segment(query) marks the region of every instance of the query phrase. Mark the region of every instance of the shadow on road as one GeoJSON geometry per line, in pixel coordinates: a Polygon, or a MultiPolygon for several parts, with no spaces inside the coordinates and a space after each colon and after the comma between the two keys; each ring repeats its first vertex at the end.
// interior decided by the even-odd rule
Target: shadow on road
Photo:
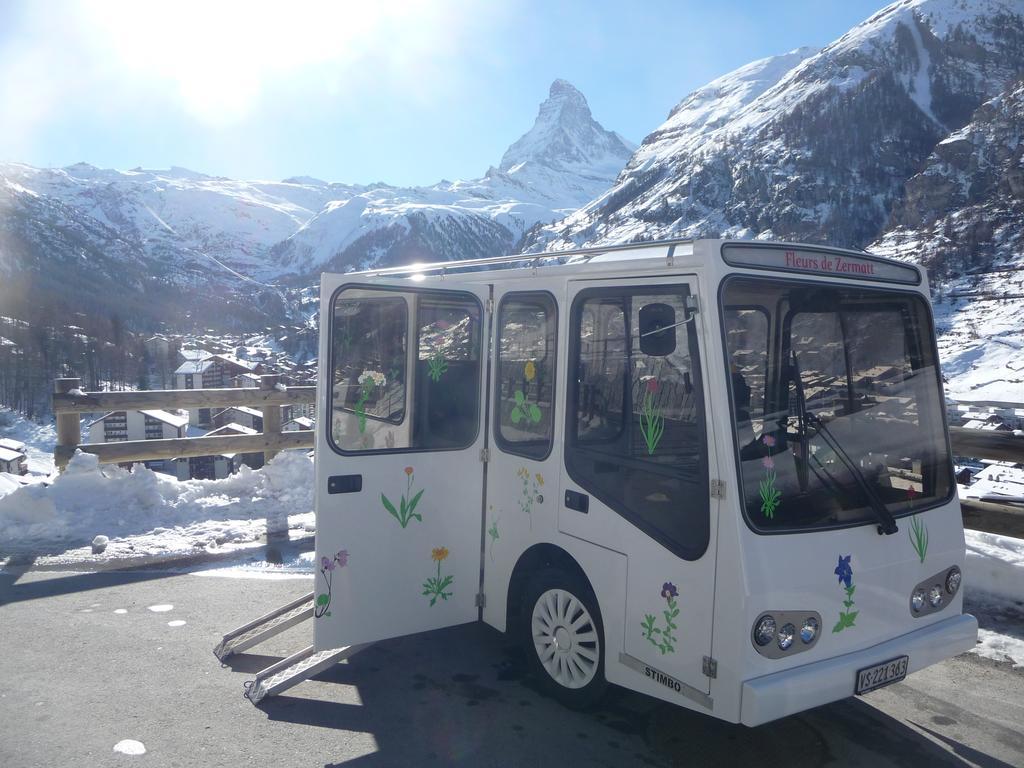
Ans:
{"type": "Polygon", "coordinates": [[[39,580],[18,584],[21,573],[0,573],[0,605],[44,598],[140,582],[166,578],[181,575],[164,571],[140,570],[82,573],[39,580]]]}
{"type": "MultiPolygon", "coordinates": [[[[464,626],[380,643],[312,679],[352,687],[359,692],[353,703],[302,698],[303,688],[265,700],[257,707],[272,721],[373,735],[378,751],[342,763],[349,768],[398,765],[503,764],[501,756],[511,764],[576,764],[569,747],[579,745],[588,765],[754,765],[818,766],[832,762],[906,766],[964,766],[963,759],[978,765],[1003,768],[1006,764],[932,731],[923,730],[952,747],[953,755],[913,728],[860,699],[849,699],[755,728],[732,724],[614,687],[598,709],[585,713],[572,712],[537,694],[525,674],[525,659],[503,636],[483,626],[464,626]],[[561,760],[529,757],[539,743],[560,744],[561,760]],[[453,644],[465,650],[453,655],[453,644]]],[[[243,654],[231,668],[245,672],[275,662],[277,657],[251,657],[253,663],[242,663],[243,654]]]]}

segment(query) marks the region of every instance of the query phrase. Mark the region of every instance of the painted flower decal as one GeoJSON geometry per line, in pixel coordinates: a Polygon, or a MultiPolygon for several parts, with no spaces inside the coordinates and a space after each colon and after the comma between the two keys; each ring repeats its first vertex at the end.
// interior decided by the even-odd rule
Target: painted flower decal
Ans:
{"type": "Polygon", "coordinates": [[[646,445],[648,455],[653,455],[664,432],[664,419],[655,401],[655,396],[659,390],[659,383],[653,376],[645,380],[645,392],[641,406],[640,421],[640,430],[646,445]]]}
{"type": "Polygon", "coordinates": [[[441,576],[441,564],[449,555],[449,550],[443,546],[432,549],[431,559],[437,563],[436,574],[428,578],[423,585],[423,595],[430,597],[429,606],[434,606],[439,598],[445,602],[452,594],[451,587],[454,577],[450,574],[441,576]]]}
{"type": "Polygon", "coordinates": [[[412,476],[414,471],[413,467],[409,466],[408,466],[404,468],[404,471],[407,476],[412,476]]]}
{"type": "Polygon", "coordinates": [[[660,651],[662,655],[675,652],[675,644],[678,638],[673,633],[679,628],[675,621],[680,611],[675,599],[679,594],[676,586],[671,582],[664,582],[660,594],[666,601],[666,607],[662,612],[664,620],[664,627],[658,626],[659,622],[655,614],[646,614],[641,624],[644,638],[660,651]]]}
{"type": "Polygon", "coordinates": [[[845,610],[840,611],[839,618],[832,631],[837,634],[847,628],[855,626],[855,620],[859,611],[853,610],[854,606],[853,596],[856,588],[852,583],[853,575],[852,568],[850,563],[852,555],[843,556],[839,554],[837,566],[833,573],[838,576],[839,582],[845,585],[844,590],[847,598],[842,602],[845,610]]]}
{"type": "Polygon", "coordinates": [[[543,477],[540,473],[536,473],[535,476],[537,483],[540,487],[544,485],[544,481],[543,477]]]}
{"type": "Polygon", "coordinates": [[[526,363],[524,370],[524,375],[527,381],[533,381],[536,375],[536,366],[532,360],[526,363]]]}
{"type": "Polygon", "coordinates": [[[347,565],[349,554],[347,550],[339,550],[332,559],[322,555],[320,572],[326,585],[326,591],[317,595],[314,605],[314,617],[330,616],[330,609],[332,586],[334,571],[339,568],[343,568],[347,565]]]}
{"type": "Polygon", "coordinates": [[[852,556],[848,555],[844,557],[839,555],[838,564],[833,573],[838,576],[838,580],[844,583],[847,588],[851,587],[852,575],[853,577],[852,568],[850,562],[852,556]]]}
{"type": "Polygon", "coordinates": [[[766,471],[759,483],[758,489],[761,502],[761,510],[767,519],[773,519],[776,510],[781,502],[781,492],[776,485],[777,475],[775,471],[775,462],[772,456],[772,449],[776,444],[776,438],[772,435],[764,434],[761,439],[767,450],[767,455],[762,458],[762,465],[766,471]]]}

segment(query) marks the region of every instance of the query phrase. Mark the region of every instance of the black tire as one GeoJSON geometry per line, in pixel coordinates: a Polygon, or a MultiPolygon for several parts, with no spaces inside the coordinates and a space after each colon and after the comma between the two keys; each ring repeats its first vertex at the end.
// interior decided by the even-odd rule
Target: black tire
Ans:
{"type": "Polygon", "coordinates": [[[527,656],[530,672],[539,682],[544,691],[571,709],[587,709],[598,703],[607,689],[604,671],[604,646],[603,626],[596,599],[588,585],[579,578],[554,568],[545,568],[530,579],[524,591],[520,617],[520,638],[527,656]]]}

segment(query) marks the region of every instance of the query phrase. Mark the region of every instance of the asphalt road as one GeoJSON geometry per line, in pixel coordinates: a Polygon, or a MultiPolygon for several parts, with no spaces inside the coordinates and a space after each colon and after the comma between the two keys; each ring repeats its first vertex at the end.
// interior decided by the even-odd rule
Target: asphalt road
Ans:
{"type": "Polygon", "coordinates": [[[1024,766],[1024,672],[967,654],[914,675],[904,683],[753,729],[731,725],[616,688],[600,711],[573,713],[538,694],[523,674],[523,657],[502,635],[479,623],[381,643],[256,708],[242,697],[243,683],[257,670],[310,643],[310,625],[301,625],[220,666],[210,651],[223,632],[305,592],[310,581],[236,579],[142,570],[125,572],[0,574],[0,767],[17,768],[40,766],[353,766],[647,766],[704,765],[821,766],[1024,766]],[[130,756],[112,751],[123,738],[144,742],[146,755],[130,756]],[[162,613],[148,610],[157,604],[174,606],[162,613]]]}

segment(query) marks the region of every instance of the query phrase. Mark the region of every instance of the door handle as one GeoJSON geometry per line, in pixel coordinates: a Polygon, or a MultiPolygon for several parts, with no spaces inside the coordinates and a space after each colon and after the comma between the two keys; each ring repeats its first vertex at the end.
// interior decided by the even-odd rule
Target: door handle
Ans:
{"type": "Polygon", "coordinates": [[[343,475],[329,476],[328,481],[328,494],[353,493],[362,491],[362,475],[357,474],[353,475],[343,475]]]}
{"type": "Polygon", "coordinates": [[[570,490],[565,491],[565,507],[587,514],[589,509],[589,497],[585,494],[570,490]]]}

